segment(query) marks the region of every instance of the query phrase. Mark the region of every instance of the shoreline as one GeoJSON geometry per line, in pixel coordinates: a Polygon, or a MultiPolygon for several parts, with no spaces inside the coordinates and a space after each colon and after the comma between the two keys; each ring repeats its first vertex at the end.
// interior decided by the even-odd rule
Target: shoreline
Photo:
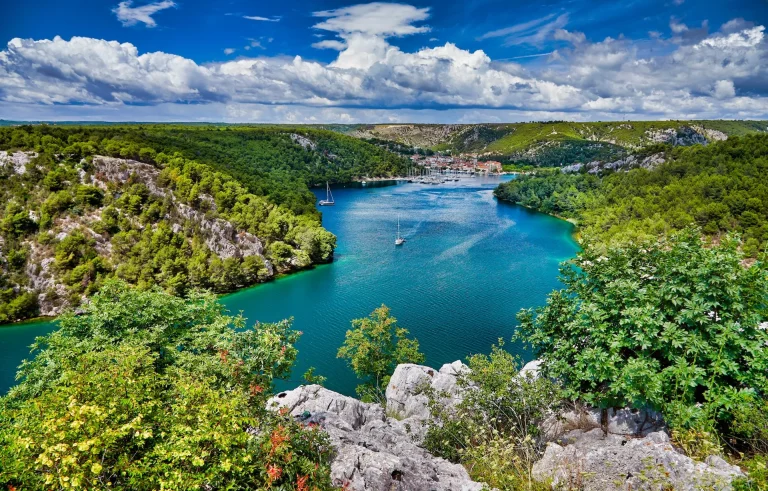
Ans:
{"type": "Polygon", "coordinates": [[[514,202],[496,197],[497,201],[511,205],[519,206],[528,210],[534,212],[553,217],[563,221],[565,221],[573,225],[574,227],[573,233],[571,234],[575,241],[580,245],[580,229],[578,220],[574,218],[568,218],[552,213],[545,212],[541,210],[524,205],[521,203],[514,202]]]}

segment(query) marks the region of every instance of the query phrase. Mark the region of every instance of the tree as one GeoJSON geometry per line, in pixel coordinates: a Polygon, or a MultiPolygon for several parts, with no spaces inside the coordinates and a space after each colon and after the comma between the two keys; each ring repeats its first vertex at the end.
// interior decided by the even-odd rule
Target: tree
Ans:
{"type": "Polygon", "coordinates": [[[409,331],[398,326],[396,318],[391,316],[389,308],[383,305],[373,311],[369,317],[352,320],[352,329],[347,331],[344,343],[337,353],[337,357],[345,359],[350,367],[363,382],[356,390],[361,399],[368,402],[375,401],[380,402],[385,400],[384,391],[396,366],[402,363],[422,363],[426,359],[420,351],[417,339],[407,339],[409,331]]]}
{"type": "Polygon", "coordinates": [[[67,314],[61,318],[60,329],[36,341],[34,359],[20,366],[21,382],[0,400],[0,489],[116,489],[120,490],[257,489],[295,489],[298,482],[306,482],[306,489],[330,490],[330,445],[327,435],[317,428],[305,428],[288,415],[271,412],[265,407],[275,379],[287,377],[295,359],[297,334],[286,321],[273,324],[258,324],[246,331],[243,318],[226,316],[213,294],[193,293],[184,300],[155,290],[141,292],[113,279],[83,309],[82,315],[67,314]]]}
{"type": "Polygon", "coordinates": [[[518,314],[520,338],[528,342],[544,360],[544,373],[563,382],[568,396],[604,408],[626,405],[661,410],[673,427],[683,428],[710,423],[726,434],[742,399],[764,398],[768,393],[768,334],[767,329],[768,269],[762,260],[746,268],[737,237],[729,237],[711,248],[705,247],[698,229],[687,229],[669,238],[621,245],[604,250],[590,245],[573,261],[561,270],[565,289],[551,293],[544,308],[522,311],[518,314]]]}

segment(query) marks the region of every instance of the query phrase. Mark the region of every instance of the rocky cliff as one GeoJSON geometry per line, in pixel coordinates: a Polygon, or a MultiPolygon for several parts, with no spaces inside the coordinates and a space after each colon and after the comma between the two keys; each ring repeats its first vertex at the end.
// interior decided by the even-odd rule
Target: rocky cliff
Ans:
{"type": "MultiPolygon", "coordinates": [[[[430,388],[443,395],[442,404],[451,405],[461,401],[463,391],[457,383],[457,376],[469,368],[457,361],[438,370],[429,367],[406,364],[397,367],[386,390],[386,410],[378,404],[367,404],[316,385],[304,386],[277,395],[268,402],[272,409],[287,408],[292,415],[308,423],[321,425],[329,434],[336,449],[336,456],[332,466],[332,477],[336,485],[355,491],[481,490],[484,484],[472,480],[465,468],[429,454],[421,445],[424,437],[424,423],[430,416],[425,389],[430,388]]],[[[600,411],[588,408],[579,408],[549,417],[543,432],[548,442],[545,453],[533,468],[534,479],[551,484],[553,489],[580,489],[601,491],[676,490],[692,491],[701,489],[728,491],[734,478],[743,476],[742,472],[719,457],[710,455],[705,462],[697,462],[683,454],[671,444],[660,415],[627,409],[609,411],[607,435],[600,426],[600,411]]],[[[527,364],[523,371],[537,374],[538,364],[527,364]]]]}

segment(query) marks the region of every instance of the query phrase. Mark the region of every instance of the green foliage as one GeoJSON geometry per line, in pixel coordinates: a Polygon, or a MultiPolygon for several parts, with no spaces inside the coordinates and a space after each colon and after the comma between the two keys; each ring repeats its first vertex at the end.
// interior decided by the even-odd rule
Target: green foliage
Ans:
{"type": "Polygon", "coordinates": [[[498,346],[494,346],[490,355],[473,355],[468,361],[470,370],[458,376],[458,385],[465,389],[464,398],[456,408],[448,408],[442,401],[448,394],[429,394],[432,414],[424,444],[434,454],[465,465],[473,478],[498,489],[545,489],[544,485],[535,483],[531,475],[531,465],[542,456],[544,443],[540,436],[540,427],[546,416],[560,405],[562,396],[557,386],[550,379],[535,377],[530,374],[518,375],[521,365],[514,356],[503,350],[501,340],[498,346]]]}
{"type": "Polygon", "coordinates": [[[420,351],[418,340],[408,338],[408,330],[398,326],[396,318],[392,317],[389,308],[383,305],[373,311],[369,317],[352,320],[352,329],[347,331],[344,344],[338,349],[337,357],[345,359],[354,372],[364,382],[355,389],[364,402],[385,402],[384,391],[396,366],[403,363],[421,363],[426,359],[420,351]]]}
{"type": "Polygon", "coordinates": [[[711,248],[705,247],[698,230],[688,229],[667,239],[631,243],[603,250],[588,245],[580,255],[561,269],[565,289],[551,293],[545,307],[520,311],[518,316],[520,337],[531,345],[545,361],[544,373],[563,382],[568,397],[583,400],[598,407],[627,406],[660,410],[673,428],[717,429],[721,435],[730,436],[738,429],[732,424],[747,400],[765,397],[768,386],[768,341],[766,301],[768,297],[768,270],[761,260],[746,268],[737,238],[729,237],[711,248]]]}
{"type": "Polygon", "coordinates": [[[293,345],[299,336],[287,322],[257,325],[243,332],[244,319],[228,317],[212,295],[193,293],[185,300],[155,291],[140,292],[112,280],[84,308],[84,314],[62,316],[59,330],[35,341],[35,358],[20,367],[21,381],[0,403],[0,485],[20,489],[115,489],[138,490],[165,489],[298,489],[298,482],[306,482],[306,489],[330,489],[330,447],[327,435],[316,429],[306,429],[288,417],[264,409],[275,379],[287,377],[297,352],[293,345]]]}
{"type": "Polygon", "coordinates": [[[327,377],[315,374],[315,367],[309,367],[303,375],[303,378],[306,382],[308,384],[324,385],[327,380],[327,377]]]}
{"type": "Polygon", "coordinates": [[[73,306],[96,291],[106,278],[115,276],[145,289],[157,285],[180,296],[192,288],[203,288],[222,293],[267,280],[276,275],[332,260],[337,238],[322,227],[308,184],[326,180],[347,180],[362,175],[385,175],[396,172],[405,160],[378,148],[335,133],[283,128],[235,128],[154,125],[150,126],[109,126],[67,127],[31,126],[0,129],[0,147],[40,151],[21,174],[5,167],[0,168],[0,200],[7,204],[0,214],[0,230],[8,260],[4,261],[0,287],[15,293],[3,296],[0,311],[31,314],[35,309],[18,309],[19,304],[29,305],[26,297],[12,307],[6,306],[30,286],[29,271],[38,270],[45,259],[55,256],[54,280],[67,288],[63,300],[73,306]],[[256,244],[252,233],[261,243],[266,254],[224,257],[221,240],[256,244]],[[137,159],[149,165],[126,163],[110,170],[98,155],[137,159]],[[221,233],[222,219],[231,223],[237,238],[221,233]],[[309,138],[307,149],[293,139],[291,135],[309,138]],[[36,264],[26,265],[31,256],[25,250],[31,242],[36,264]]]}
{"type": "Polygon", "coordinates": [[[547,213],[567,218],[577,218],[588,205],[590,192],[598,188],[600,184],[600,179],[594,175],[568,174],[559,172],[543,176],[522,176],[502,184],[496,188],[494,192],[495,196],[501,200],[512,202],[547,213]]]}
{"type": "Polygon", "coordinates": [[[546,212],[577,219],[584,236],[606,244],[654,237],[694,225],[701,227],[704,235],[718,237],[729,232],[740,232],[744,241],[743,247],[748,256],[754,257],[768,246],[768,186],[764,178],[768,170],[768,135],[751,135],[703,146],[666,150],[667,162],[652,170],[640,168],[597,177],[590,174],[554,174],[542,176],[524,176],[499,186],[495,195],[500,199],[522,204],[546,212]]]}
{"type": "Polygon", "coordinates": [[[739,466],[748,473],[748,478],[733,481],[733,487],[735,491],[762,491],[768,488],[768,457],[764,454],[757,454],[738,462],[739,466]]]}

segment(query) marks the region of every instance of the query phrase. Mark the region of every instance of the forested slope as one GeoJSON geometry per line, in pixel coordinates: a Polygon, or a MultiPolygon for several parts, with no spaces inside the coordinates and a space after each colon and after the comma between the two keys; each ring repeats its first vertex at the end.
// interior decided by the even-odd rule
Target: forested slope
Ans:
{"type": "Polygon", "coordinates": [[[136,124],[124,125],[55,126],[43,125],[0,128],[0,149],[19,148],[47,151],[76,142],[90,142],[99,146],[106,155],[128,158],[138,158],[141,149],[145,147],[170,155],[178,152],[185,158],[209,165],[214,170],[223,171],[240,181],[251,193],[266,197],[273,203],[283,205],[297,213],[315,213],[315,197],[309,190],[310,186],[322,185],[326,182],[347,182],[357,178],[387,176],[402,174],[408,164],[407,160],[367,142],[335,132],[312,128],[290,127],[136,124]]]}
{"type": "Polygon", "coordinates": [[[521,204],[544,212],[578,219],[584,235],[604,243],[627,239],[654,237],[692,225],[698,225],[706,236],[717,238],[728,232],[738,232],[743,236],[745,252],[753,256],[766,247],[768,234],[768,135],[747,135],[705,146],[668,149],[665,156],[666,162],[653,169],[636,168],[628,171],[608,172],[600,176],[584,173],[569,174],[557,172],[550,175],[524,176],[499,186],[495,195],[500,199],[521,204]]]}
{"type": "Polygon", "coordinates": [[[216,292],[226,292],[331,259],[336,238],[322,227],[308,184],[396,173],[407,161],[375,146],[329,131],[293,129],[151,125],[116,125],[108,126],[32,126],[0,128],[0,199],[4,204],[0,213],[0,323],[39,315],[54,315],[97,291],[106,279],[115,276],[145,289],[157,283],[167,291],[180,295],[192,288],[206,288],[216,292]]]}

